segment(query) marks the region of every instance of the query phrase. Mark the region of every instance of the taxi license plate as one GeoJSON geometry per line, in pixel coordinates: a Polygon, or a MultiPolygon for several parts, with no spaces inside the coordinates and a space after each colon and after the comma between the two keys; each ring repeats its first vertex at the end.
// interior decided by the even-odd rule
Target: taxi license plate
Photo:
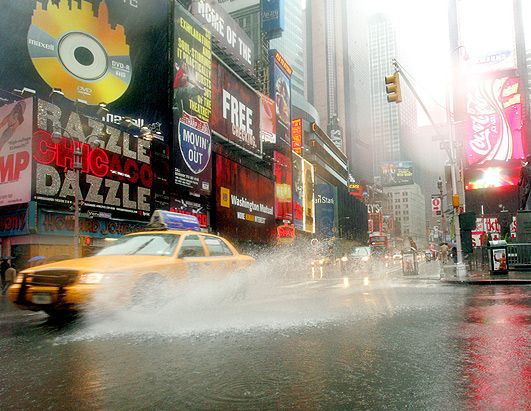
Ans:
{"type": "Polygon", "coordinates": [[[34,293],[32,296],[32,302],[35,304],[51,304],[52,302],[52,298],[51,294],[47,293],[34,293]]]}

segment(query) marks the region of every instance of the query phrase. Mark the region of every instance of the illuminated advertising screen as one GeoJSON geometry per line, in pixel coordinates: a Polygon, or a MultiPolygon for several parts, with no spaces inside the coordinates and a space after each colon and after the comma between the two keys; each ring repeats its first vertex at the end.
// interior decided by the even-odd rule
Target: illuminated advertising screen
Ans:
{"type": "Polygon", "coordinates": [[[513,0],[457,0],[458,25],[459,29],[459,42],[467,58],[461,58],[461,64],[465,65],[468,73],[482,73],[495,71],[515,69],[517,65],[516,59],[514,15],[513,0]]]}
{"type": "Polygon", "coordinates": [[[259,119],[260,114],[259,109],[259,97],[254,90],[247,86],[227,69],[227,68],[215,58],[212,61],[212,95],[213,107],[211,121],[211,129],[216,132],[222,137],[247,150],[257,155],[261,156],[261,146],[259,119]]]}
{"type": "Polygon", "coordinates": [[[38,98],[37,116],[37,127],[33,134],[33,166],[34,180],[33,187],[34,199],[38,202],[53,204],[55,208],[69,209],[73,202],[75,183],[75,173],[73,169],[74,153],[75,146],[81,146],[82,167],[80,171],[80,194],[84,209],[109,212],[113,215],[122,214],[137,217],[150,217],[152,210],[152,201],[154,176],[150,154],[151,142],[139,138],[86,116],[81,116],[77,113],[63,110],[58,106],[38,98]],[[52,137],[52,133],[60,129],[62,136],[57,143],[52,137]],[[87,141],[82,144],[73,142],[72,136],[87,141]],[[95,139],[101,142],[99,148],[93,145],[95,139]]]}
{"type": "Polygon", "coordinates": [[[296,153],[300,155],[302,155],[302,120],[303,119],[300,118],[292,120],[291,127],[292,146],[292,150],[296,153]]]}
{"type": "Polygon", "coordinates": [[[396,162],[392,162],[386,163],[381,165],[382,175],[382,186],[396,186],[413,184],[413,163],[410,161],[398,161],[396,162]]]}
{"type": "Polygon", "coordinates": [[[472,167],[464,170],[465,184],[465,190],[469,191],[471,190],[502,187],[515,186],[518,184],[521,166],[520,161],[513,161],[509,162],[491,162],[489,165],[472,167]]]}
{"type": "Polygon", "coordinates": [[[311,233],[315,233],[315,211],[314,198],[315,194],[314,189],[315,178],[314,169],[313,165],[309,162],[303,159],[304,191],[304,231],[311,233]]]}
{"type": "Polygon", "coordinates": [[[264,94],[258,93],[260,100],[260,135],[261,141],[267,143],[276,144],[276,122],[277,124],[276,115],[276,111],[275,102],[270,98],[264,94]]]}
{"type": "Polygon", "coordinates": [[[262,30],[267,34],[267,38],[271,39],[279,37],[284,29],[285,23],[285,0],[268,0],[266,1],[261,1],[261,10],[262,30]]]}
{"type": "Polygon", "coordinates": [[[293,203],[293,221],[294,227],[298,230],[304,230],[304,178],[303,161],[302,157],[294,153],[292,155],[292,163],[293,187],[292,191],[293,203]]]}
{"type": "Polygon", "coordinates": [[[274,153],[274,166],[275,188],[275,218],[279,220],[290,222],[292,221],[292,164],[290,158],[276,151],[274,153]]]}
{"type": "Polygon", "coordinates": [[[315,231],[317,235],[324,237],[334,237],[335,218],[337,203],[337,188],[330,184],[323,183],[323,184],[315,184],[315,207],[316,227],[315,231]]]}
{"type": "Polygon", "coordinates": [[[268,242],[276,236],[276,227],[274,215],[274,182],[263,176],[224,157],[216,155],[215,160],[216,204],[215,226],[217,231],[228,237],[239,241],[268,242]]]}
{"type": "Polygon", "coordinates": [[[63,98],[72,103],[79,99],[86,102],[96,118],[96,109],[99,103],[106,103],[110,111],[105,118],[107,122],[119,124],[126,115],[138,126],[148,126],[154,130],[160,130],[167,139],[170,133],[169,88],[168,54],[170,19],[170,12],[167,0],[80,0],[76,1],[64,0],[45,1],[25,0],[0,0],[2,23],[0,27],[0,43],[3,56],[13,56],[0,59],[0,89],[9,91],[25,87],[35,90],[38,97],[48,98],[53,88],[60,89],[62,94],[56,94],[54,104],[63,98]]]}
{"type": "Polygon", "coordinates": [[[274,50],[270,50],[270,97],[275,101],[277,124],[277,140],[274,149],[285,154],[291,150],[291,75],[293,70],[278,51],[274,50]]]}
{"type": "Polygon", "coordinates": [[[211,192],[212,166],[211,158],[212,140],[209,123],[211,115],[212,101],[211,65],[212,57],[210,32],[199,23],[187,12],[180,5],[176,4],[175,11],[173,86],[173,103],[174,129],[173,155],[174,161],[174,184],[188,188],[192,193],[207,195],[211,192]]]}
{"type": "Polygon", "coordinates": [[[33,99],[29,98],[17,102],[0,106],[0,206],[28,203],[31,198],[32,164],[31,160],[32,152],[33,112],[33,99]]]}
{"type": "Polygon", "coordinates": [[[485,164],[495,160],[502,161],[525,158],[525,145],[523,129],[523,120],[522,99],[519,79],[515,77],[500,77],[502,78],[478,79],[468,82],[467,105],[465,124],[466,137],[465,142],[465,148],[468,165],[485,164]]]}
{"type": "Polygon", "coordinates": [[[243,31],[239,24],[232,18],[218,2],[218,0],[192,0],[191,7],[192,14],[201,23],[211,31],[213,38],[222,49],[246,72],[250,74],[253,70],[254,54],[254,44],[247,34],[243,31]]]}

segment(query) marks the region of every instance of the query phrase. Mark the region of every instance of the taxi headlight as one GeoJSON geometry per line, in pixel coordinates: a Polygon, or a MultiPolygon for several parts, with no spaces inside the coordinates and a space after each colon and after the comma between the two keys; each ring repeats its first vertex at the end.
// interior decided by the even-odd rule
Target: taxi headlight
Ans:
{"type": "Polygon", "coordinates": [[[79,283],[84,284],[96,284],[100,283],[103,279],[104,278],[104,274],[103,273],[99,273],[93,272],[95,273],[83,273],[79,278],[79,283]]]}
{"type": "Polygon", "coordinates": [[[17,274],[15,281],[15,283],[20,284],[24,281],[23,280],[24,274],[17,274]]]}

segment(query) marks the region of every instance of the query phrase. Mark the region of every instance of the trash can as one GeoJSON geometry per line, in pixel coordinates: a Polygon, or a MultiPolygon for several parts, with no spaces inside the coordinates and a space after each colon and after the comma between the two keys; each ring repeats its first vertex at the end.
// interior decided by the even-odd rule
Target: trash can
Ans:
{"type": "Polygon", "coordinates": [[[508,259],[507,242],[503,240],[497,241],[490,241],[488,247],[488,253],[490,273],[494,275],[495,274],[508,274],[508,259]]]}
{"type": "Polygon", "coordinates": [[[402,265],[403,275],[418,275],[418,267],[416,259],[416,252],[413,250],[409,250],[407,251],[403,251],[402,254],[402,265]]]}

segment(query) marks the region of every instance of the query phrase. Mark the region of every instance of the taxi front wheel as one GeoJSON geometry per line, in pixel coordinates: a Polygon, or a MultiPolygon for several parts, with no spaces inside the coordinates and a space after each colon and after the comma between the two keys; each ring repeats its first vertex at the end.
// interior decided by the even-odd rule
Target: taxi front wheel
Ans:
{"type": "Polygon", "coordinates": [[[166,288],[166,280],[158,274],[148,274],[141,277],[134,286],[131,297],[131,303],[133,307],[145,310],[150,309],[159,308],[163,306],[166,300],[165,296],[166,288]]]}

